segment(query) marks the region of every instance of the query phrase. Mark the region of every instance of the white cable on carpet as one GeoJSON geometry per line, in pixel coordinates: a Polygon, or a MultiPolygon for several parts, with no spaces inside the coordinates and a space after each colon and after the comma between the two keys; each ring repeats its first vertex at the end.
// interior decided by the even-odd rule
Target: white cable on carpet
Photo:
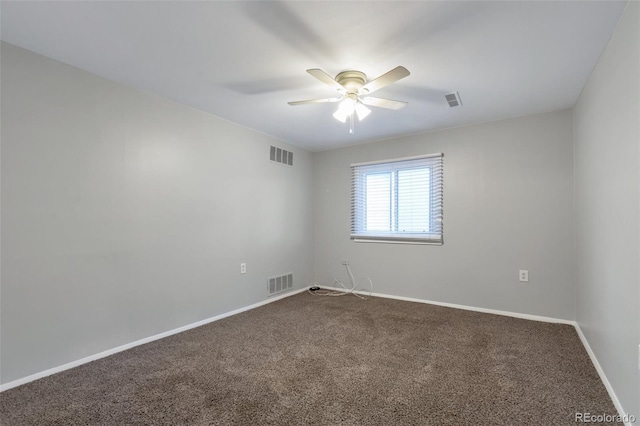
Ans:
{"type": "MultiPolygon", "coordinates": [[[[356,293],[359,283],[364,280],[369,280],[370,286],[369,297],[371,297],[373,290],[373,283],[371,277],[364,277],[357,281],[356,281],[348,263],[345,264],[349,278],[351,282],[351,287],[347,288],[342,281],[334,277],[335,282],[333,283],[342,287],[342,289],[322,289],[313,291],[308,289],[309,293],[315,296],[331,296],[333,297],[351,294],[364,300],[368,298],[364,296],[356,293]]],[[[318,282],[313,282],[311,286],[320,286],[318,282]]]]}

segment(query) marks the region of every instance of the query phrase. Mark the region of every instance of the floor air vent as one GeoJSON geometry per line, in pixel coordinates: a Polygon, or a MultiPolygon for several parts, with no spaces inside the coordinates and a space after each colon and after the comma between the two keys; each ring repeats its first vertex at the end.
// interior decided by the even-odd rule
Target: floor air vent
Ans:
{"type": "Polygon", "coordinates": [[[268,278],[268,296],[277,294],[293,289],[293,276],[292,272],[287,274],[268,278]]]}
{"type": "Polygon", "coordinates": [[[293,165],[293,152],[289,151],[274,146],[270,146],[270,160],[274,162],[283,164],[291,166],[293,165]]]}

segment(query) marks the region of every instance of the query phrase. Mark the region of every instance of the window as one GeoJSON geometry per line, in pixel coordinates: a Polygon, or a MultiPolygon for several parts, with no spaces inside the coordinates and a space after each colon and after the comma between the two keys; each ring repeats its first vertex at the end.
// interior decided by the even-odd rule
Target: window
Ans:
{"type": "Polygon", "coordinates": [[[442,216],[443,196],[443,154],[439,153],[432,155],[350,165],[352,172],[352,200],[351,239],[358,241],[399,242],[419,244],[443,244],[442,216]]]}

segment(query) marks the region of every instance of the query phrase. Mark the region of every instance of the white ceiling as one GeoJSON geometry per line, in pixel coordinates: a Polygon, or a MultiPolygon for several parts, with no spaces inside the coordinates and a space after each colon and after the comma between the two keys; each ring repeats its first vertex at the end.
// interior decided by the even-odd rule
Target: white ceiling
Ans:
{"type": "Polygon", "coordinates": [[[3,40],[141,90],[151,92],[315,151],[392,137],[567,108],[573,105],[610,37],[626,2],[609,1],[515,2],[472,1],[412,2],[389,1],[295,2],[192,2],[181,1],[91,2],[1,2],[1,35],[3,40]],[[321,68],[333,76],[346,69],[358,69],[372,79],[399,65],[407,67],[412,75],[377,92],[376,96],[408,101],[408,107],[397,111],[376,108],[364,122],[356,122],[355,135],[348,134],[348,126],[331,117],[337,104],[289,106],[287,101],[334,96],[334,91],[304,72],[309,68],[321,68]],[[458,90],[464,105],[450,110],[443,94],[458,90]]]}

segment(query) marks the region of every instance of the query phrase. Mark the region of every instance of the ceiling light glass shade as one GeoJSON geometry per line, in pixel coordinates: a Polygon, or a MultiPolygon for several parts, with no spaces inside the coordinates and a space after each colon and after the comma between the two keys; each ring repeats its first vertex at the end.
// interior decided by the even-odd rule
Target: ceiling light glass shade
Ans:
{"type": "Polygon", "coordinates": [[[353,113],[356,108],[356,102],[350,98],[346,98],[341,102],[337,111],[333,115],[336,119],[344,123],[348,117],[353,114],[353,113]]]}
{"type": "Polygon", "coordinates": [[[367,117],[371,112],[371,110],[361,103],[359,101],[355,106],[355,111],[357,115],[359,120],[361,121],[367,117]]]}
{"type": "Polygon", "coordinates": [[[353,113],[355,109],[355,105],[356,103],[353,99],[349,98],[345,98],[340,104],[339,109],[343,111],[347,116],[353,113]]]}
{"type": "Polygon", "coordinates": [[[335,118],[343,123],[347,121],[345,120],[348,118],[348,114],[344,114],[342,110],[340,109],[339,109],[333,114],[334,118],[335,118]]]}

